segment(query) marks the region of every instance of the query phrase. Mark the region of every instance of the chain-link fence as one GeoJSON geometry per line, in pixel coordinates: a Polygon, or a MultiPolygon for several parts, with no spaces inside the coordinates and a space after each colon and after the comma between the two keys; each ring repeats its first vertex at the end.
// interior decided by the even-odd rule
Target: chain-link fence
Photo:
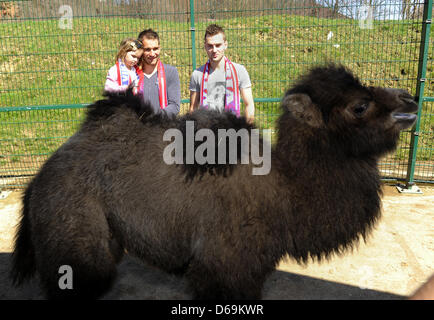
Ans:
{"type": "Polygon", "coordinates": [[[369,1],[343,0],[158,0],[98,0],[24,1],[0,1],[0,188],[22,187],[53,151],[74,133],[84,116],[85,106],[101,97],[107,71],[113,65],[120,41],[127,37],[136,37],[144,28],[152,28],[160,34],[162,49],[161,60],[177,67],[180,75],[182,96],[182,113],[187,110],[189,99],[188,83],[192,70],[205,63],[207,58],[203,46],[203,35],[207,24],[217,23],[225,28],[229,46],[226,53],[231,60],[245,65],[252,81],[256,113],[256,125],[262,128],[273,128],[279,113],[279,102],[284,92],[299,75],[314,65],[329,62],[341,63],[349,67],[365,83],[369,85],[405,88],[418,97],[421,108],[417,125],[413,131],[403,132],[399,149],[381,161],[380,167],[383,178],[413,181],[434,182],[433,137],[434,88],[433,51],[429,36],[432,11],[432,0],[373,0],[369,1]]]}

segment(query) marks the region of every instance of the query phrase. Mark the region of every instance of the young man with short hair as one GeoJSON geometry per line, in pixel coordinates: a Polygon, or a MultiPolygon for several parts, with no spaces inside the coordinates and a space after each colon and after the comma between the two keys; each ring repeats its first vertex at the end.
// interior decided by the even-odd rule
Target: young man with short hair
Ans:
{"type": "Polygon", "coordinates": [[[143,54],[140,62],[140,66],[137,69],[140,78],[138,88],[139,94],[143,95],[143,100],[149,101],[156,114],[163,112],[169,115],[177,115],[180,110],[181,93],[179,75],[177,70],[174,66],[162,63],[160,59],[160,40],[158,35],[153,29],[146,29],[139,34],[138,39],[143,45],[143,54]]]}
{"type": "Polygon", "coordinates": [[[228,45],[223,28],[217,25],[213,24],[208,26],[205,33],[204,42],[205,50],[209,59],[207,63],[199,68],[193,71],[190,81],[190,112],[199,107],[222,111],[229,111],[240,117],[240,98],[242,98],[245,106],[245,116],[249,122],[253,122],[254,118],[254,103],[252,94],[251,83],[247,70],[244,66],[230,61],[225,55],[225,51],[228,45]]]}

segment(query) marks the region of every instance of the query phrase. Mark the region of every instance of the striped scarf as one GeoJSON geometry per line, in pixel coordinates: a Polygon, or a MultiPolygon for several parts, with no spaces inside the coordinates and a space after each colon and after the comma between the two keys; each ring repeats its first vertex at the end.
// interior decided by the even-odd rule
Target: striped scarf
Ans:
{"type": "MultiPolygon", "coordinates": [[[[233,113],[237,116],[240,116],[240,103],[239,86],[238,77],[235,68],[233,64],[228,58],[224,57],[225,61],[225,111],[229,111],[233,113]]],[[[210,61],[208,61],[205,65],[203,74],[202,79],[200,95],[200,105],[205,108],[208,108],[207,96],[208,92],[207,87],[209,76],[210,61]]]]}
{"type": "MultiPolygon", "coordinates": [[[[168,105],[166,78],[163,63],[159,60],[157,67],[158,86],[159,98],[160,108],[163,109],[167,107],[168,105]]],[[[144,76],[143,70],[136,66],[136,70],[139,76],[139,81],[138,86],[139,90],[138,94],[143,94],[144,76]]]]}
{"type": "Polygon", "coordinates": [[[119,59],[116,63],[117,70],[117,74],[118,84],[121,85],[129,85],[131,82],[131,78],[130,73],[128,69],[121,59],[119,59]]]}

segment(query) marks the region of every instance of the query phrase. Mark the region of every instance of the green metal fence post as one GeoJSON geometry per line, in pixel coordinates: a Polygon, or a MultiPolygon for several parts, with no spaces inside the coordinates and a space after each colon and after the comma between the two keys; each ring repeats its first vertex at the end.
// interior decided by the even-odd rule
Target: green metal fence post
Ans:
{"type": "Polygon", "coordinates": [[[192,70],[195,70],[196,68],[196,54],[195,35],[195,25],[194,6],[194,0],[190,0],[190,29],[191,33],[192,53],[192,70]]]}
{"type": "Polygon", "coordinates": [[[432,12],[432,0],[424,0],[424,7],[422,31],[420,49],[417,80],[416,93],[415,97],[418,103],[419,109],[416,124],[412,130],[411,137],[409,157],[409,160],[407,169],[406,184],[407,189],[410,189],[414,184],[414,175],[416,160],[421,116],[424,99],[424,90],[426,77],[426,73],[428,53],[432,12]]]}

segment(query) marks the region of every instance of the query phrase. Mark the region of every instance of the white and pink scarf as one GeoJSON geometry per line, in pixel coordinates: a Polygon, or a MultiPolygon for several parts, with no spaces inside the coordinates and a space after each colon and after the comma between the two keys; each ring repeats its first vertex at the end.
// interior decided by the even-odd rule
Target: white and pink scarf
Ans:
{"type": "Polygon", "coordinates": [[[120,58],[116,63],[117,71],[117,76],[118,84],[119,86],[123,85],[127,85],[128,86],[132,81],[130,71],[126,66],[120,58]]]}
{"type": "MultiPolygon", "coordinates": [[[[224,57],[225,61],[225,111],[229,111],[233,113],[237,116],[240,116],[240,101],[239,86],[238,77],[234,66],[232,62],[226,57],[224,57]]],[[[205,65],[203,74],[202,79],[200,95],[200,105],[205,108],[208,108],[207,96],[208,92],[207,87],[209,76],[210,61],[208,61],[205,65]]]]}

